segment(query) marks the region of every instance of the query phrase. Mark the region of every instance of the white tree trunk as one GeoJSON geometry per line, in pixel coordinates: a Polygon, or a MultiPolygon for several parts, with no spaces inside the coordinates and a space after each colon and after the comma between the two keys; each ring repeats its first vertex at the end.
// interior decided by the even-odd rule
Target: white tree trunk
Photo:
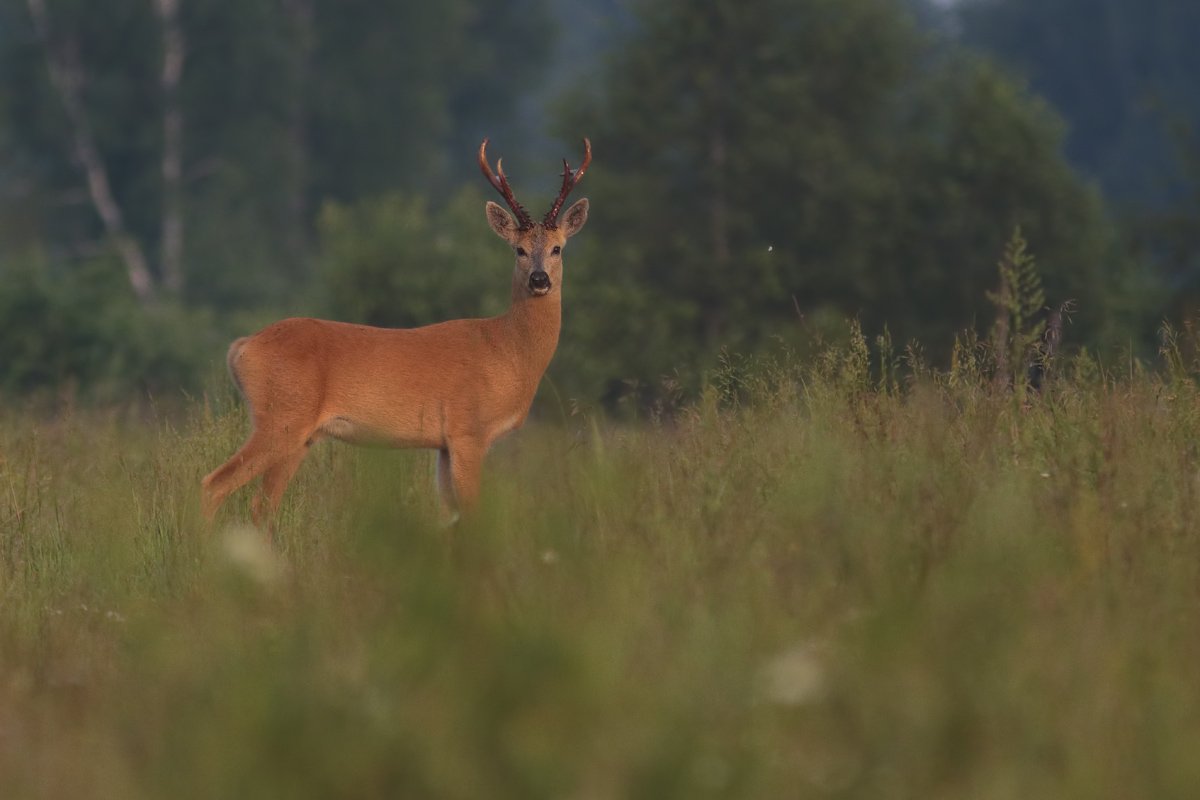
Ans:
{"type": "Polygon", "coordinates": [[[154,280],[144,253],[138,241],[126,230],[122,211],[112,192],[105,164],[95,142],[80,95],[82,71],[70,47],[56,51],[50,40],[49,18],[44,0],[27,0],[36,33],[41,41],[52,83],[62,102],[71,130],[74,157],[84,172],[92,204],[103,223],[106,232],[125,265],[131,286],[142,303],[153,301],[155,294],[154,280]]]}

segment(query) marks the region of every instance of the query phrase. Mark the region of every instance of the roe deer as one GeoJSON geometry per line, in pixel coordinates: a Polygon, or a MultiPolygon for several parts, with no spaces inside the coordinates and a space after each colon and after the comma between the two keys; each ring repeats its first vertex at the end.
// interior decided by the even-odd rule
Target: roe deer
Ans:
{"type": "Polygon", "coordinates": [[[561,192],[539,225],[515,199],[499,160],[495,175],[487,162],[485,138],[478,151],[479,167],[513,213],[488,200],[485,213],[491,229],[514,249],[516,259],[508,312],[488,319],[458,319],[411,329],[392,329],[307,318],[288,318],[232,343],[226,360],[234,382],[245,399],[252,418],[252,435],[228,461],[203,479],[203,511],[210,520],[229,495],[261,474],[262,484],[251,505],[255,524],[261,525],[265,511],[274,518],[287,485],[313,443],[327,436],[353,443],[377,443],[403,448],[438,449],[437,484],[447,515],[469,511],[479,498],[482,458],[496,438],[523,425],[542,376],[556,350],[561,324],[562,249],[587,221],[588,199],[580,199],[567,209],[560,226],[559,209],[591,163],[591,144],[586,137],[584,162],[573,172],[565,159],[561,192]]]}

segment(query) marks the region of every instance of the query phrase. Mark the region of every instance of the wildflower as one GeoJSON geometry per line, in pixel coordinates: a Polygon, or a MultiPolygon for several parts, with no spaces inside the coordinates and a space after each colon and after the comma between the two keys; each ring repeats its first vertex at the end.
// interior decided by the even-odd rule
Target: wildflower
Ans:
{"type": "Polygon", "coordinates": [[[284,567],[266,539],[258,529],[248,525],[239,525],[226,528],[222,540],[222,548],[225,556],[232,565],[248,577],[264,586],[274,584],[283,576],[284,567]]]}
{"type": "Polygon", "coordinates": [[[768,700],[783,705],[795,706],[813,702],[819,699],[825,693],[826,673],[817,644],[806,643],[791,648],[769,660],[764,666],[761,675],[764,695],[768,700]]]}

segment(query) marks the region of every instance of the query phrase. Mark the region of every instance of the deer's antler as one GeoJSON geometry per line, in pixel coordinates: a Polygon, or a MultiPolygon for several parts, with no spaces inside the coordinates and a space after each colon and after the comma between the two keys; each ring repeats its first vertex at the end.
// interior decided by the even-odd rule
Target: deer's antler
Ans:
{"type": "Polygon", "coordinates": [[[592,157],[590,140],[586,136],[583,140],[585,148],[585,154],[583,164],[573,173],[567,161],[563,158],[564,170],[562,187],[558,196],[550,210],[543,219],[543,227],[550,229],[558,228],[558,216],[567,196],[583,176],[589,166],[592,157]]]}
{"type": "Polygon", "coordinates": [[[486,147],[489,139],[484,138],[480,146],[478,159],[481,170],[488,181],[503,197],[516,216],[520,229],[525,230],[533,227],[534,223],[528,212],[516,200],[502,168],[502,158],[497,160],[497,168],[498,176],[491,171],[486,155],[486,147]]]}

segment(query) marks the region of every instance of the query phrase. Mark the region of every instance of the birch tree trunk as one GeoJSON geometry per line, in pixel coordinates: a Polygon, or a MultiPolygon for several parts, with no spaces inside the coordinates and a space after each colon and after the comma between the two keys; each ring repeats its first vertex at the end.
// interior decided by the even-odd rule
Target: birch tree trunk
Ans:
{"type": "Polygon", "coordinates": [[[56,48],[51,40],[49,18],[44,0],[27,0],[35,31],[42,45],[52,84],[62,103],[71,131],[73,156],[83,170],[92,204],[103,224],[107,235],[124,263],[132,289],[142,303],[150,303],[155,297],[154,280],[142,247],[126,228],[123,213],[112,191],[105,164],[96,144],[81,97],[83,78],[75,48],[69,44],[56,48]]]}

